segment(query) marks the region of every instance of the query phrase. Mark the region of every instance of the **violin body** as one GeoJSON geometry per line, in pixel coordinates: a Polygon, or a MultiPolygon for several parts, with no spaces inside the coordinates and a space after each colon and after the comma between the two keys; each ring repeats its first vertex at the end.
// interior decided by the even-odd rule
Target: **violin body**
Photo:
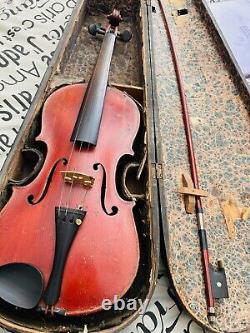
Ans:
{"type": "MultiPolygon", "coordinates": [[[[36,140],[45,142],[47,147],[46,159],[42,168],[37,177],[30,184],[20,187],[13,187],[13,192],[11,197],[0,213],[1,232],[0,237],[0,265],[13,262],[24,262],[32,265],[42,272],[46,288],[52,270],[56,239],[55,214],[55,207],[59,208],[84,209],[86,214],[70,248],[64,270],[59,299],[53,310],[66,315],[74,315],[90,313],[100,310],[103,299],[113,300],[115,295],[122,297],[132,284],[137,272],[139,260],[139,246],[137,233],[133,215],[134,202],[123,200],[119,195],[116,188],[116,172],[119,159],[125,154],[133,155],[132,144],[139,128],[140,116],[139,111],[134,101],[125,94],[115,88],[107,88],[97,145],[93,147],[82,147],[74,144],[70,139],[87,86],[83,84],[75,84],[58,89],[49,96],[44,105],[42,116],[42,130],[36,140]],[[79,184],[68,184],[62,176],[62,172],[67,170],[85,174],[95,179],[92,187],[87,189],[79,184]]],[[[42,299],[40,307],[45,306],[42,299]]]]}

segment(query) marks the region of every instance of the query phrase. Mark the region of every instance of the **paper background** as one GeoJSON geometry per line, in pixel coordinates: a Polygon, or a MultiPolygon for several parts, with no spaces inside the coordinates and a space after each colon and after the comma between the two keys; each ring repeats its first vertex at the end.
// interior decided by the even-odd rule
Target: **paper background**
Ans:
{"type": "Polygon", "coordinates": [[[247,80],[250,86],[250,0],[206,0],[206,1],[212,12],[237,62],[247,80]]]}

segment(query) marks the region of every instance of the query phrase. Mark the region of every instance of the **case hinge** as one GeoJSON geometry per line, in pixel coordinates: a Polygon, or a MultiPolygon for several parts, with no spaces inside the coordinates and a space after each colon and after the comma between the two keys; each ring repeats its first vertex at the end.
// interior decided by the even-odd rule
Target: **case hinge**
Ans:
{"type": "Polygon", "coordinates": [[[163,178],[162,165],[163,164],[157,163],[153,163],[152,166],[153,166],[152,170],[153,174],[153,178],[156,179],[161,179],[163,178]]]}

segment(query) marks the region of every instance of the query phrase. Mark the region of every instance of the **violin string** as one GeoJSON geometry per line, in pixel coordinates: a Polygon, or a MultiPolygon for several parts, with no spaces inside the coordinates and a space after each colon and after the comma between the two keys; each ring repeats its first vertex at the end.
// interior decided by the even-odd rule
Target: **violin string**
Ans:
{"type": "MultiPolygon", "coordinates": [[[[62,186],[60,197],[58,209],[60,214],[61,207],[62,205],[62,201],[64,193],[66,186],[62,186]]],[[[69,170],[70,161],[72,158],[73,153],[74,149],[74,144],[73,142],[73,146],[70,152],[69,158],[67,162],[67,166],[65,172],[68,172],[69,170]]]]}
{"type": "MultiPolygon", "coordinates": [[[[70,151],[69,157],[67,161],[67,166],[65,172],[67,172],[69,171],[70,163],[72,159],[73,153],[76,145],[77,139],[76,139],[80,129],[81,125],[85,119],[86,115],[85,113],[81,116],[79,124],[77,128],[74,141],[72,143],[72,147],[70,151]]],[[[67,191],[67,186],[65,186],[65,181],[63,184],[64,186],[61,187],[61,191],[60,196],[58,210],[59,210],[59,214],[62,206],[62,201],[65,194],[66,189],[67,191]]],[[[81,141],[80,152],[81,152],[82,147],[83,143],[81,141]]],[[[86,94],[86,89],[85,92],[86,94]]],[[[68,212],[68,209],[67,210],[68,212]]]]}
{"type": "MultiPolygon", "coordinates": [[[[65,217],[66,215],[67,217],[67,213],[69,208],[69,203],[73,187],[73,180],[70,185],[70,188],[67,194],[66,205],[65,217]]],[[[72,170],[75,171],[75,168],[72,170]]]]}
{"type": "Polygon", "coordinates": [[[81,207],[84,207],[84,205],[88,191],[89,190],[85,189],[85,193],[84,193],[81,205],[81,207]]]}
{"type": "MultiPolygon", "coordinates": [[[[73,182],[72,182],[69,190],[66,202],[66,210],[65,215],[67,215],[68,211],[69,208],[72,201],[74,202],[73,198],[75,197],[71,195],[73,188],[74,185],[73,182]]],[[[87,194],[89,190],[85,188],[84,189],[84,196],[83,194],[84,200],[83,199],[82,203],[79,204],[78,203],[76,208],[79,209],[79,205],[81,207],[83,207],[84,202],[87,194]]],[[[81,153],[83,149],[83,142],[81,142],[79,149],[79,153],[81,153]]],[[[90,144],[88,143],[86,150],[83,150],[87,153],[90,149],[90,144]]],[[[76,169],[77,168],[74,168],[74,172],[76,169]]]]}
{"type": "MultiPolygon", "coordinates": [[[[71,201],[71,195],[73,188],[74,184],[74,180],[73,179],[70,185],[70,188],[68,189],[66,202],[65,209],[66,207],[65,215],[67,215],[69,207],[70,207],[71,201]]],[[[82,145],[82,141],[80,147],[79,152],[81,152],[82,145]]],[[[73,148],[72,152],[73,151],[75,147],[74,148],[75,140],[73,143],[73,148]]],[[[76,170],[75,166],[73,169],[74,173],[76,170]]],[[[71,159],[70,157],[69,162],[71,159]]],[[[68,164],[69,166],[69,163],[68,164]]]]}
{"type": "MultiPolygon", "coordinates": [[[[84,207],[84,205],[87,195],[88,194],[90,189],[85,188],[84,191],[85,189],[85,193],[83,194],[83,198],[81,202],[80,201],[80,206],[83,207],[84,207]]],[[[91,144],[90,146],[89,142],[87,148],[86,152],[88,152],[90,149],[91,144]]]]}
{"type": "MultiPolygon", "coordinates": [[[[74,141],[72,142],[72,146],[69,157],[66,169],[65,172],[69,171],[70,164],[73,154],[74,150],[76,145],[77,139],[76,139],[79,133],[81,125],[85,121],[86,117],[86,113],[83,113],[81,117],[78,125],[77,128],[74,141]]],[[[67,186],[62,186],[61,191],[59,203],[59,214],[60,212],[63,198],[66,190],[67,190],[67,186]]],[[[80,148],[79,152],[81,152],[83,144],[83,142],[81,142],[80,148]]],[[[90,143],[89,142],[86,151],[88,152],[90,147],[90,143]]],[[[88,87],[88,85],[84,93],[86,94],[88,87]]],[[[91,80],[91,78],[89,82],[88,84],[90,84],[91,80]]],[[[84,96],[85,96],[84,94],[83,98],[84,100],[84,96]]],[[[62,184],[65,185],[65,184],[66,183],[62,184]]],[[[82,104],[81,105],[82,107],[82,104]]],[[[68,212],[68,209],[67,210],[68,212]]]]}
{"type": "MultiPolygon", "coordinates": [[[[72,146],[69,157],[66,169],[66,173],[69,169],[70,165],[75,147],[75,146],[77,139],[76,139],[80,129],[81,125],[84,121],[86,117],[86,113],[85,113],[81,116],[79,124],[77,128],[74,141],[73,140],[72,146]]],[[[73,187],[73,180],[72,182],[67,196],[66,207],[66,214],[65,212],[66,216],[71,202],[72,201],[71,195],[73,187]]],[[[64,183],[62,187],[60,196],[59,205],[59,214],[60,212],[65,191],[67,188],[64,183]]],[[[82,205],[82,207],[85,201],[88,191],[88,189],[85,189],[85,192],[83,198],[82,205]]],[[[79,152],[83,151],[82,150],[83,142],[81,142],[79,152]]],[[[90,144],[89,142],[86,151],[87,152],[88,152],[90,148],[90,144]]],[[[115,31],[115,35],[117,35],[118,28],[116,26],[115,31]]],[[[110,26],[109,24],[107,28],[106,27],[106,32],[107,32],[110,26]]],[[[88,90],[85,90],[85,94],[86,92],[88,90]]],[[[91,80],[92,79],[90,79],[89,84],[91,80]]]]}
{"type": "MultiPolygon", "coordinates": [[[[70,164],[77,141],[77,137],[79,133],[81,125],[85,121],[86,117],[86,113],[83,113],[81,116],[79,123],[76,130],[75,137],[74,141],[72,142],[72,146],[69,157],[67,163],[66,172],[69,171],[70,164]]],[[[67,186],[63,186],[62,185],[61,191],[59,203],[59,214],[62,205],[62,201],[66,190],[67,190],[67,186]]],[[[81,110],[82,104],[85,96],[84,94],[80,108],[81,110]]],[[[81,153],[83,142],[81,142],[80,151],[81,153]]],[[[85,91],[85,95],[87,93],[88,85],[85,91]]],[[[88,145],[87,152],[89,149],[89,142],[88,145]]],[[[91,77],[90,80],[88,84],[89,85],[91,81],[91,77]]],[[[63,184],[65,185],[65,183],[63,184]]]]}

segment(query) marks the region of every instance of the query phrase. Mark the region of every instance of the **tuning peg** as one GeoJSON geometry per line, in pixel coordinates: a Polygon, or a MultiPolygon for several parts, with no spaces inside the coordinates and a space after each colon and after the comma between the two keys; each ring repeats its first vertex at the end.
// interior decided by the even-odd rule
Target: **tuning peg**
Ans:
{"type": "MultiPolygon", "coordinates": [[[[90,24],[88,27],[88,31],[91,35],[96,36],[98,34],[106,35],[105,34],[106,30],[103,28],[102,28],[101,24],[99,24],[93,23],[95,24],[90,24]]],[[[118,32],[117,34],[118,38],[119,38],[124,42],[128,42],[132,37],[132,33],[128,30],[124,30],[123,32],[118,32]]]]}
{"type": "Polygon", "coordinates": [[[118,32],[118,36],[122,41],[126,42],[130,41],[131,37],[132,39],[132,34],[129,30],[125,30],[121,33],[122,32],[118,32]]]}
{"type": "Polygon", "coordinates": [[[106,32],[104,31],[106,30],[102,29],[101,24],[90,24],[88,27],[88,31],[91,35],[96,36],[96,34],[101,33],[99,34],[103,34],[106,32]]]}

